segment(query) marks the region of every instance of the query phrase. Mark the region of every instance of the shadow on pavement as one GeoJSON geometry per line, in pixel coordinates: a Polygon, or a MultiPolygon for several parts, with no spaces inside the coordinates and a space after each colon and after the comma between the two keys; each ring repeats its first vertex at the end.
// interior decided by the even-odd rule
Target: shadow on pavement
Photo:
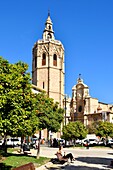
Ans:
{"type": "MultiPolygon", "coordinates": [[[[51,170],[59,170],[57,169],[62,170],[60,169],[65,170],[105,170],[104,168],[102,169],[103,168],[99,169],[101,168],[92,167],[84,166],[70,165],[66,165],[61,167],[59,166],[55,167],[51,167],[47,168],[46,166],[46,169],[51,170]]],[[[106,170],[107,170],[111,170],[107,168],[106,170]]]]}
{"type": "Polygon", "coordinates": [[[113,155],[113,153],[108,153],[109,155],[113,155]]]}
{"type": "Polygon", "coordinates": [[[76,158],[76,160],[82,163],[93,164],[93,166],[89,167],[91,166],[83,165],[77,165],[77,163],[75,160],[76,164],[71,165],[73,164],[72,163],[70,164],[65,163],[67,164],[58,165],[61,164],[57,162],[57,159],[51,159],[51,161],[53,164],[57,164],[56,165],[55,167],[51,166],[50,167],[46,167],[46,169],[51,170],[56,170],[60,169],[61,170],[61,169],[68,170],[106,170],[104,169],[108,170],[112,170],[113,168],[113,167],[110,166],[111,162],[112,159],[108,158],[92,157],[80,157],[76,158]],[[95,164],[98,164],[102,166],[103,168],[100,169],[99,167],[95,167],[94,163],[95,164]]]}
{"type": "Polygon", "coordinates": [[[60,161],[56,158],[54,158],[49,161],[52,162],[54,164],[59,164],[63,165],[66,161],[63,161],[65,160],[60,161]]]}
{"type": "Polygon", "coordinates": [[[94,164],[108,165],[108,167],[111,163],[111,162],[113,159],[108,158],[96,157],[79,157],[75,159],[82,162],[84,162],[94,164]]]}

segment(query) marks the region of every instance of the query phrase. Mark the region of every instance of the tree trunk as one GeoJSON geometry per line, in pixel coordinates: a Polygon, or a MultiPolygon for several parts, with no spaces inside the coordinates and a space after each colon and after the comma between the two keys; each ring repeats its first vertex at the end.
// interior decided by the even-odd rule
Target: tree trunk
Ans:
{"type": "Polygon", "coordinates": [[[37,149],[37,154],[36,158],[39,159],[40,153],[40,140],[39,138],[37,149]]]}
{"type": "Polygon", "coordinates": [[[39,131],[39,138],[37,142],[37,153],[36,158],[39,159],[40,153],[40,145],[41,135],[41,131],[39,131]]]}
{"type": "Polygon", "coordinates": [[[21,136],[21,141],[20,150],[20,154],[23,150],[23,144],[24,136],[21,136]]]}
{"type": "Polygon", "coordinates": [[[7,135],[4,135],[4,141],[2,147],[3,145],[3,149],[6,154],[7,152],[7,141],[6,143],[7,139],[7,135]]]}

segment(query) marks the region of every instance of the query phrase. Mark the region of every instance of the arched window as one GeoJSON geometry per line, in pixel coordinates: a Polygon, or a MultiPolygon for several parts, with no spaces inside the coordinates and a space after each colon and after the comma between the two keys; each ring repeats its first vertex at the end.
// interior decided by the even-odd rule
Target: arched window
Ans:
{"type": "Polygon", "coordinates": [[[47,39],[51,39],[52,37],[50,33],[48,33],[47,38],[47,39]]]}
{"type": "Polygon", "coordinates": [[[57,55],[55,53],[53,56],[53,66],[57,66],[57,55]]]}
{"type": "Polygon", "coordinates": [[[80,105],[78,109],[79,112],[83,111],[82,110],[82,106],[80,105]]]}
{"type": "Polygon", "coordinates": [[[43,53],[42,58],[42,65],[46,65],[46,55],[47,54],[43,53]]]}
{"type": "Polygon", "coordinates": [[[49,30],[51,30],[51,26],[49,24],[49,30]]]}

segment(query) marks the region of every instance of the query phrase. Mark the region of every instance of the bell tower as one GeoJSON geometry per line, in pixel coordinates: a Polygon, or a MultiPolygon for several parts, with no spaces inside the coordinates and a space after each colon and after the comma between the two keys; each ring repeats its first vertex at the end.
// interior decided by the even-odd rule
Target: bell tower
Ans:
{"type": "Polygon", "coordinates": [[[63,107],[64,89],[64,78],[65,74],[64,69],[64,48],[61,42],[60,41],[55,39],[54,34],[53,28],[53,24],[50,17],[50,13],[48,11],[48,16],[46,21],[45,24],[45,28],[42,35],[42,39],[37,41],[34,45],[33,49],[32,50],[32,83],[38,87],[39,88],[47,92],[48,96],[54,99],[55,102],[59,102],[59,106],[62,107],[63,107]]]}
{"type": "Polygon", "coordinates": [[[77,80],[77,84],[73,86],[75,87],[72,88],[72,95],[71,110],[71,117],[72,121],[80,121],[86,125],[87,123],[87,116],[85,116],[89,113],[90,103],[89,87],[85,84],[84,83],[82,78],[81,80],[81,74],[79,74],[79,78],[77,80]]]}
{"type": "Polygon", "coordinates": [[[84,93],[84,88],[82,79],[79,77],[78,80],[78,82],[76,86],[76,108],[77,116],[77,120],[81,121],[83,124],[84,120],[84,97],[83,99],[84,93]]]}

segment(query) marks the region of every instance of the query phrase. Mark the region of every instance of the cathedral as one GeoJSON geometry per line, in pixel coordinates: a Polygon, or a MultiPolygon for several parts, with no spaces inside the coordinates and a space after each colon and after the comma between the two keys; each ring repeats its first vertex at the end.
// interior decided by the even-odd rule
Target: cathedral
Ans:
{"type": "Polygon", "coordinates": [[[89,87],[85,84],[84,84],[83,80],[79,74],[79,76],[76,85],[73,86],[72,91],[72,98],[66,97],[64,90],[65,88],[65,81],[64,83],[65,75],[65,68],[64,53],[64,49],[63,45],[60,41],[55,39],[55,37],[53,29],[53,25],[52,21],[50,17],[50,13],[48,13],[48,16],[46,21],[44,31],[43,29],[42,39],[39,39],[34,45],[32,51],[32,79],[33,89],[38,89],[46,91],[49,97],[54,99],[54,101],[59,103],[59,107],[64,108],[65,110],[64,119],[65,125],[70,121],[80,121],[86,126],[91,124],[96,121],[102,120],[103,121],[108,121],[113,123],[113,105],[108,104],[100,102],[99,102],[97,98],[92,98],[89,93],[89,87]]]}

